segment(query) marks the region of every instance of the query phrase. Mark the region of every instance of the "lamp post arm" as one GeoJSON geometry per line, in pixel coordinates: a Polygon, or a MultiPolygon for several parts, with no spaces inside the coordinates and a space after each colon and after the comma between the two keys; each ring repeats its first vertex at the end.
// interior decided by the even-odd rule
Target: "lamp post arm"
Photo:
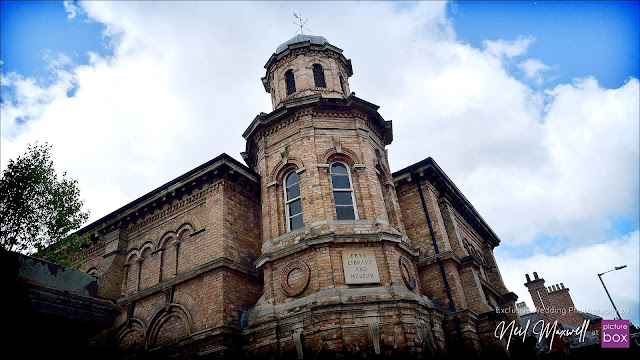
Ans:
{"type": "Polygon", "coordinates": [[[598,274],[598,276],[608,297],[614,308],[617,314],[619,320],[622,320],[620,315],[609,293],[601,277],[602,274],[598,274]]]}

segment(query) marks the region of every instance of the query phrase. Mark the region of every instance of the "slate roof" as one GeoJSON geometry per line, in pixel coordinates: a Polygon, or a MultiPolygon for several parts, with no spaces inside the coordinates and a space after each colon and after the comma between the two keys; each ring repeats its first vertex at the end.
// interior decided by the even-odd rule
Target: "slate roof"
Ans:
{"type": "Polygon", "coordinates": [[[311,35],[298,34],[292,38],[278,46],[275,52],[276,55],[281,53],[285,51],[288,47],[288,45],[310,41],[311,44],[322,45],[329,42],[324,37],[311,35]]]}

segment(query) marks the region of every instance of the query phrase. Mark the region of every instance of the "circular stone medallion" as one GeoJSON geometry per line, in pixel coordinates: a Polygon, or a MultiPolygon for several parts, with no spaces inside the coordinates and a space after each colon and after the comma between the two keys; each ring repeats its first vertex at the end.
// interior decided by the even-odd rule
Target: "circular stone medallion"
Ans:
{"type": "Polygon", "coordinates": [[[282,275],[282,283],[281,285],[284,293],[289,297],[296,296],[303,292],[309,284],[310,276],[310,270],[308,266],[305,262],[296,260],[289,263],[284,269],[282,275]]]}
{"type": "Polygon", "coordinates": [[[417,285],[415,277],[413,276],[412,265],[410,261],[404,256],[400,256],[399,261],[399,266],[402,277],[407,287],[411,290],[415,289],[417,285]]]}

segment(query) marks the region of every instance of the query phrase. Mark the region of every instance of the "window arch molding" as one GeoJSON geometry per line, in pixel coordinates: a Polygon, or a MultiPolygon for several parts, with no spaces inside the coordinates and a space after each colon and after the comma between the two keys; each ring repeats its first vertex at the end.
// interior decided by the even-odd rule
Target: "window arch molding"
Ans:
{"type": "Polygon", "coordinates": [[[290,157],[285,164],[281,159],[270,173],[270,181],[277,181],[278,183],[282,183],[285,175],[292,171],[297,171],[304,168],[304,165],[300,159],[294,157],[290,157]]]}
{"type": "Polygon", "coordinates": [[[352,172],[348,163],[339,160],[335,160],[329,164],[329,171],[336,215],[336,220],[359,220],[353,181],[352,172]]]}
{"type": "Polygon", "coordinates": [[[320,158],[323,159],[325,164],[329,164],[333,162],[340,161],[345,163],[350,167],[356,164],[362,164],[363,162],[361,158],[355,152],[348,148],[344,146],[341,147],[341,152],[337,152],[335,147],[330,148],[323,153],[320,158]]]}
{"type": "Polygon", "coordinates": [[[315,58],[309,59],[304,63],[306,68],[311,69],[314,64],[318,64],[322,66],[323,68],[328,69],[332,69],[332,64],[327,59],[321,58],[317,58],[313,57],[315,58]]]}

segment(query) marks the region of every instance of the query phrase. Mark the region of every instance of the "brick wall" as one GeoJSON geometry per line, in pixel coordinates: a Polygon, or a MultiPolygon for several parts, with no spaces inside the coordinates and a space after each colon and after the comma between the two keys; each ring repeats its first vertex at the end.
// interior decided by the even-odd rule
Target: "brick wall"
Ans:
{"type": "Polygon", "coordinates": [[[569,288],[565,288],[563,283],[559,283],[548,288],[550,298],[556,308],[562,309],[557,316],[559,322],[573,326],[578,327],[582,326],[583,319],[576,308],[569,293],[569,288]]]}

